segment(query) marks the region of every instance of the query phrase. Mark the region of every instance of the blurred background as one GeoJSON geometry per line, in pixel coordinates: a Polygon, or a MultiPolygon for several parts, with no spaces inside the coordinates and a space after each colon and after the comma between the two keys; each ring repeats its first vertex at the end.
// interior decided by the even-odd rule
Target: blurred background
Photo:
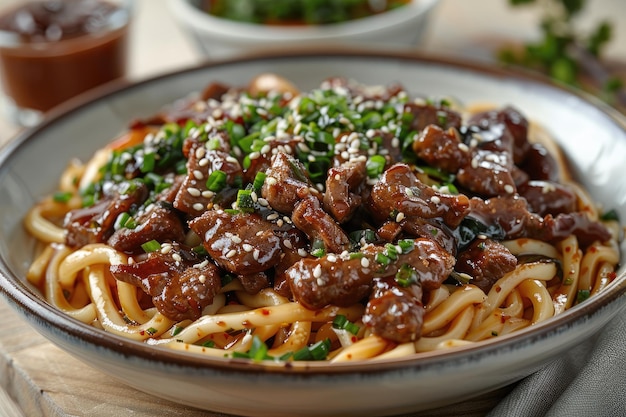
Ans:
{"type": "MultiPolygon", "coordinates": [[[[626,105],[624,89],[626,82],[626,6],[623,0],[398,0],[369,0],[368,4],[382,11],[386,5],[396,5],[395,9],[362,19],[356,19],[354,10],[342,14],[335,11],[315,14],[323,4],[342,2],[317,0],[286,0],[280,1],[250,0],[128,0],[132,9],[126,52],[128,58],[123,76],[130,80],[139,80],[193,65],[206,60],[226,59],[254,51],[299,48],[311,45],[319,47],[335,47],[347,43],[363,49],[389,49],[421,52],[476,61],[523,66],[589,91],[623,110],[626,105]],[[301,19],[325,18],[336,21],[328,26],[295,24],[291,14],[285,27],[279,19],[293,12],[289,7],[302,11],[301,19]],[[212,4],[214,14],[229,14],[226,19],[199,9],[212,4]],[[264,24],[257,15],[264,11],[272,16],[266,17],[273,25],[264,24]],[[231,19],[257,20],[257,23],[235,22],[231,19]]],[[[23,121],[13,119],[3,110],[0,121],[0,141],[6,140],[18,130],[23,121]]],[[[23,0],[0,0],[0,11],[6,16],[7,10],[28,3],[23,0]]],[[[0,52],[5,50],[6,25],[0,25],[0,52]]],[[[4,78],[3,90],[7,91],[6,67],[1,61],[0,74],[4,78]]],[[[72,0],[71,10],[79,10],[78,5],[96,0],[72,0]]],[[[51,11],[62,1],[48,0],[51,11]]],[[[343,0],[345,4],[357,4],[360,0],[343,0]]]]}

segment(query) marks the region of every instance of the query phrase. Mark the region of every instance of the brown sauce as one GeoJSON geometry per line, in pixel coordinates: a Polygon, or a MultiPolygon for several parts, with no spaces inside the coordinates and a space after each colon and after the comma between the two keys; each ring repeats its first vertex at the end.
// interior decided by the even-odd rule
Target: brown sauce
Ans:
{"type": "Polygon", "coordinates": [[[123,76],[126,70],[127,52],[127,25],[123,24],[128,16],[123,16],[124,11],[114,4],[95,0],[38,1],[25,3],[0,16],[0,30],[7,39],[0,47],[0,70],[5,93],[21,108],[45,111],[78,94],[99,85],[123,76]],[[112,19],[120,18],[120,24],[111,26],[112,19]]]}

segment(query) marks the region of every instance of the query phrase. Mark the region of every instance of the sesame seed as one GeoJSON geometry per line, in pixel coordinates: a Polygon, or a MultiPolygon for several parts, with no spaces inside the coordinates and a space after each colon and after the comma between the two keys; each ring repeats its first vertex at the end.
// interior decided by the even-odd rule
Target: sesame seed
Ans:
{"type": "Polygon", "coordinates": [[[168,243],[163,243],[165,244],[162,244],[160,252],[162,253],[160,254],[168,254],[172,249],[172,245],[168,243]]]}
{"type": "Polygon", "coordinates": [[[306,257],[308,254],[308,253],[305,249],[301,248],[299,248],[297,252],[298,252],[298,255],[302,257],[306,257]]]}
{"type": "Polygon", "coordinates": [[[299,142],[298,145],[297,145],[300,150],[305,153],[310,152],[310,148],[304,143],[303,142],[299,142]]]}
{"type": "Polygon", "coordinates": [[[201,146],[197,148],[195,152],[195,155],[197,159],[201,159],[205,156],[206,152],[206,148],[205,148],[201,146]]]}
{"type": "Polygon", "coordinates": [[[439,204],[441,201],[439,197],[437,196],[432,196],[430,199],[431,202],[435,204],[439,204]]]}
{"type": "Polygon", "coordinates": [[[364,257],[362,257],[360,261],[361,266],[364,268],[368,268],[370,264],[370,262],[368,258],[364,257]]]}
{"type": "Polygon", "coordinates": [[[214,192],[209,190],[204,190],[206,191],[202,191],[201,196],[205,198],[212,198],[215,194],[214,192]]]}
{"type": "Polygon", "coordinates": [[[313,271],[313,276],[316,278],[320,278],[322,274],[322,269],[320,264],[317,264],[313,271]]]}
{"type": "Polygon", "coordinates": [[[509,194],[513,194],[515,191],[514,187],[512,185],[508,184],[507,183],[504,187],[505,192],[509,194]]]}
{"type": "Polygon", "coordinates": [[[282,227],[284,223],[285,222],[281,219],[278,219],[276,223],[278,227],[282,227]]]}
{"type": "Polygon", "coordinates": [[[277,184],[278,182],[276,178],[269,176],[267,178],[266,176],[266,181],[265,181],[268,185],[272,186],[277,184]]]}
{"type": "Polygon", "coordinates": [[[209,160],[207,158],[203,158],[198,161],[198,165],[201,167],[204,167],[208,165],[209,164],[209,160]]]}
{"type": "Polygon", "coordinates": [[[405,188],[405,194],[409,197],[413,197],[414,195],[414,194],[413,190],[409,188],[405,188]]]}
{"type": "Polygon", "coordinates": [[[399,223],[400,222],[405,219],[405,214],[403,212],[399,212],[396,217],[395,221],[399,223]]]}
{"type": "Polygon", "coordinates": [[[194,170],[193,173],[194,177],[198,180],[202,180],[204,178],[204,174],[199,170],[194,170]]]}
{"type": "Polygon", "coordinates": [[[264,207],[270,206],[269,205],[268,201],[264,198],[260,197],[262,198],[258,198],[258,204],[264,207]]]}
{"type": "Polygon", "coordinates": [[[172,257],[176,262],[180,262],[182,261],[182,257],[178,253],[174,253],[173,252],[172,257]]]}
{"type": "Polygon", "coordinates": [[[337,261],[337,257],[335,255],[331,254],[330,253],[327,257],[327,260],[332,263],[336,262],[337,261]]]}
{"type": "Polygon", "coordinates": [[[226,159],[227,162],[234,163],[238,164],[240,162],[237,159],[231,156],[228,156],[226,159]]]}
{"type": "Polygon", "coordinates": [[[230,239],[233,243],[238,244],[242,242],[242,240],[238,235],[234,235],[230,237],[230,239]]]}
{"type": "Polygon", "coordinates": [[[257,159],[261,156],[261,153],[257,151],[255,151],[249,154],[249,158],[252,160],[257,159]]]}
{"type": "Polygon", "coordinates": [[[273,213],[267,216],[267,220],[271,221],[276,220],[279,216],[279,214],[277,213],[273,213]]]}
{"type": "Polygon", "coordinates": [[[187,191],[191,196],[195,197],[199,197],[201,194],[200,190],[196,188],[192,187],[189,187],[188,186],[187,191]]]}
{"type": "Polygon", "coordinates": [[[475,156],[475,158],[472,158],[471,163],[471,167],[475,169],[478,168],[478,160],[475,156]]]}
{"type": "Polygon", "coordinates": [[[271,149],[270,145],[266,144],[261,148],[260,153],[266,155],[264,154],[268,154],[271,150],[271,149]]]}
{"type": "Polygon", "coordinates": [[[258,261],[260,254],[260,253],[259,249],[256,249],[256,247],[253,251],[253,256],[254,260],[258,261]]]}
{"type": "Polygon", "coordinates": [[[194,203],[192,207],[194,210],[199,211],[204,209],[204,205],[201,203],[194,203]]]}
{"type": "Polygon", "coordinates": [[[230,250],[227,254],[226,252],[226,258],[231,258],[235,256],[236,255],[236,251],[234,249],[230,250]]]}
{"type": "Polygon", "coordinates": [[[464,152],[468,152],[469,151],[469,147],[467,145],[463,143],[459,143],[458,146],[459,149],[464,152]]]}
{"type": "Polygon", "coordinates": [[[243,250],[246,252],[250,252],[254,249],[253,246],[247,243],[244,243],[242,246],[243,250]]]}
{"type": "Polygon", "coordinates": [[[398,148],[400,146],[400,142],[399,138],[395,137],[391,140],[391,146],[394,148],[398,148]]]}
{"type": "Polygon", "coordinates": [[[198,277],[199,282],[203,284],[206,282],[206,276],[203,274],[198,277]]]}
{"type": "Polygon", "coordinates": [[[193,268],[200,269],[204,268],[205,267],[208,265],[209,261],[205,259],[205,260],[199,263],[193,265],[193,268]]]}
{"type": "Polygon", "coordinates": [[[291,249],[293,249],[293,245],[292,245],[291,241],[290,241],[287,239],[286,238],[283,242],[283,244],[286,248],[291,249]]]}

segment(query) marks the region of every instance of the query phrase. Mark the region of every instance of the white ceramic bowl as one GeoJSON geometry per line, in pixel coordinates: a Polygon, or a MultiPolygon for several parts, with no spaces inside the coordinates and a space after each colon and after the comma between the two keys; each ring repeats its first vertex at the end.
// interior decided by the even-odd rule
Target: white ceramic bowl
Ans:
{"type": "Polygon", "coordinates": [[[203,53],[212,58],[229,56],[233,54],[274,49],[280,50],[322,45],[332,47],[351,45],[366,47],[406,48],[416,45],[421,38],[439,0],[414,0],[407,5],[378,15],[335,24],[301,27],[282,27],[238,22],[213,16],[198,9],[198,0],[167,0],[171,11],[181,28],[191,36],[203,53]]]}
{"type": "Polygon", "coordinates": [[[34,253],[34,243],[20,225],[27,208],[55,188],[56,180],[71,157],[87,158],[126,126],[131,117],[147,117],[164,105],[215,80],[235,85],[244,85],[256,74],[273,71],[292,80],[304,90],[315,88],[327,76],[348,76],[370,85],[400,81],[409,91],[434,96],[452,96],[464,103],[486,101],[497,105],[514,104],[530,119],[544,125],[563,147],[581,181],[605,207],[616,207],[622,219],[626,218],[626,182],[622,174],[626,154],[626,132],[620,124],[624,119],[573,93],[527,77],[486,67],[410,55],[343,52],[339,53],[287,55],[246,58],[201,66],[113,90],[95,99],[81,103],[15,138],[0,154],[0,287],[7,300],[31,325],[63,349],[122,382],[149,393],[187,405],[226,413],[260,416],[379,416],[413,412],[460,401],[504,386],[525,377],[594,334],[623,309],[626,291],[626,274],[622,266],[615,281],[605,291],[557,317],[511,335],[451,351],[377,362],[337,364],[311,363],[307,369],[301,369],[195,356],[184,352],[163,350],[109,334],[76,321],[45,303],[25,281],[25,273],[34,253]]]}

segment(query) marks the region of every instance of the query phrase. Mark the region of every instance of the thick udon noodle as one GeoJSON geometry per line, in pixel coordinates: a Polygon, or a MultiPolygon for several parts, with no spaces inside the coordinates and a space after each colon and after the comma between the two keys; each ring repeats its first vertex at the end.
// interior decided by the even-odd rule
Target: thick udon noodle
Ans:
{"type": "MultiPolygon", "coordinates": [[[[430,292],[424,302],[425,312],[421,337],[412,343],[395,343],[372,334],[360,322],[365,307],[360,303],[347,307],[328,306],[320,310],[309,310],[267,288],[254,295],[245,292],[237,279],[224,286],[198,320],[175,323],[152,307],[147,308],[140,303],[140,291],[135,286],[114,279],[109,270],[110,265],[129,263],[129,256],[104,244],[89,244],[77,250],[70,249],[64,243],[64,231],[59,222],[69,210],[80,207],[79,188],[97,178],[99,167],[105,163],[111,151],[104,147],[85,165],[73,160],[59,180],[58,190],[75,196],[64,204],[47,197],[31,209],[25,219],[25,227],[41,243],[42,249],[28,272],[28,280],[41,289],[47,301],[73,318],[120,336],[173,349],[220,357],[236,352],[248,352],[255,336],[263,341],[271,341],[267,354],[277,357],[327,338],[340,347],[330,352],[328,359],[334,362],[404,357],[418,353],[452,348],[505,335],[552,318],[576,304],[578,293],[587,292],[592,297],[607,287],[615,276],[615,268],[619,261],[618,240],[619,226],[616,221],[605,222],[612,234],[610,242],[594,242],[583,251],[574,234],[556,244],[525,238],[502,242],[515,256],[536,255],[557,260],[562,267],[563,280],[556,280],[557,268],[554,262],[521,263],[495,283],[487,294],[473,284],[443,286],[430,292]],[[342,314],[350,321],[361,325],[357,336],[333,328],[332,319],[342,314]],[[235,293],[238,304],[227,303],[225,293],[235,293]]],[[[584,211],[594,220],[599,220],[599,213],[583,188],[571,182],[578,195],[579,209],[584,211]]]]}

